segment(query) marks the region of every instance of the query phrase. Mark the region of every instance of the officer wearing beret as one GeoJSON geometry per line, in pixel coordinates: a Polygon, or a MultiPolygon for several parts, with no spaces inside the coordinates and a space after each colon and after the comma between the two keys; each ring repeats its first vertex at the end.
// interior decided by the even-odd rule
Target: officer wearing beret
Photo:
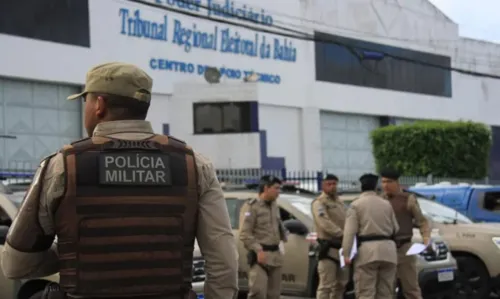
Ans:
{"type": "Polygon", "coordinates": [[[240,217],[240,224],[239,237],[244,246],[248,251],[247,257],[250,268],[248,276],[249,289],[248,298],[267,299],[279,299],[281,292],[282,267],[284,262],[283,252],[280,248],[280,242],[287,242],[287,232],[283,225],[276,201],[279,195],[281,186],[281,180],[275,176],[269,175],[264,175],[260,180],[258,197],[249,199],[242,207],[240,217]]]}
{"type": "Polygon", "coordinates": [[[422,236],[424,242],[427,246],[430,241],[430,226],[426,217],[424,216],[414,195],[403,191],[399,183],[400,173],[393,169],[388,168],[381,171],[382,183],[383,197],[387,199],[392,206],[396,215],[400,228],[399,232],[396,236],[396,242],[398,249],[398,258],[397,277],[400,282],[404,297],[408,299],[422,299],[421,291],[419,286],[416,265],[416,255],[407,256],[406,253],[411,246],[411,242],[413,235],[413,228],[414,224],[418,227],[422,236]]]}
{"type": "Polygon", "coordinates": [[[356,298],[363,299],[394,298],[394,283],[396,275],[397,253],[393,238],[399,227],[393,210],[390,204],[375,193],[378,177],[374,174],[365,174],[359,178],[362,192],[359,198],[353,201],[347,212],[346,222],[342,244],[343,252],[343,257],[347,265],[351,264],[350,255],[355,237],[357,238],[358,252],[354,264],[354,278],[356,298]]]}
{"type": "Polygon", "coordinates": [[[345,288],[349,280],[349,270],[340,268],[338,251],[341,247],[345,221],[345,207],[342,202],[338,199],[337,190],[338,177],[332,174],[327,174],[323,180],[322,185],[322,192],[320,196],[313,200],[311,209],[318,238],[317,240],[319,245],[317,256],[318,260],[318,269],[319,283],[316,295],[317,299],[343,299],[345,288]]]}
{"type": "Polygon", "coordinates": [[[46,289],[52,298],[128,298],[133,299],[196,298],[191,289],[193,248],[196,237],[206,263],[205,299],[233,298],[237,292],[237,250],[223,193],[211,162],[182,141],[170,136],[155,134],[146,118],[152,96],[152,78],[138,67],[125,63],[113,62],[95,66],[87,73],[85,89],[82,93],[70,96],[69,100],[84,99],[84,123],[89,137],[75,142],[43,160],[35,175],[18,214],[10,228],[1,257],[2,270],[7,278],[22,279],[47,276],[59,272],[60,286],[52,285],[46,289]]]}

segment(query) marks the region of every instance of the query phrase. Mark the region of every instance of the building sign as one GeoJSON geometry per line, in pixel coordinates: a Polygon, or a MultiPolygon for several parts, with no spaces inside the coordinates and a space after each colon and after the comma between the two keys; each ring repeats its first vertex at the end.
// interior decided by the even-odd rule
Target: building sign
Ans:
{"type": "MultiPolygon", "coordinates": [[[[207,27],[198,24],[196,20],[187,19],[183,20],[176,18],[175,14],[159,14],[155,19],[147,18],[142,14],[141,9],[120,8],[118,14],[120,25],[120,34],[130,38],[145,39],[154,42],[169,43],[180,48],[186,53],[196,53],[193,55],[203,55],[203,51],[217,52],[224,54],[238,55],[249,59],[270,60],[285,63],[295,63],[297,58],[297,49],[294,45],[292,39],[262,33],[227,25],[221,23],[206,21],[211,25],[208,30],[202,29],[207,27]]],[[[235,68],[231,67],[193,63],[189,61],[182,61],[173,57],[149,57],[149,67],[154,70],[182,73],[196,75],[203,75],[206,67],[211,66],[219,69],[223,78],[239,80],[255,72],[259,75],[259,81],[272,84],[280,84],[282,78],[277,74],[262,73],[257,70],[235,68]]],[[[204,4],[199,0],[190,0],[189,4],[176,0],[156,0],[155,3],[191,11],[204,10],[208,16],[231,18],[235,15],[269,26],[273,24],[273,17],[266,14],[263,8],[260,12],[256,12],[246,5],[237,6],[234,2],[226,0],[224,4],[209,0],[204,4]],[[203,5],[211,8],[206,10],[196,5],[203,5]]]]}
{"type": "Polygon", "coordinates": [[[206,5],[200,0],[154,0],[154,4],[158,4],[199,13],[203,10],[207,11],[202,7],[208,7],[207,15],[230,19],[234,19],[237,17],[263,25],[272,26],[274,21],[272,16],[266,13],[264,9],[257,11],[245,4],[239,4],[234,1],[225,0],[225,1],[221,3],[213,0],[206,0],[206,5]]]}

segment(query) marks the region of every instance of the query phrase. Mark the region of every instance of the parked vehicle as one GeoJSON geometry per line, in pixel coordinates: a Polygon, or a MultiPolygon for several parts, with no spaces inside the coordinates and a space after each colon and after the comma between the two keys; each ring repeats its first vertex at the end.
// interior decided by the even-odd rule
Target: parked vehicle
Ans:
{"type": "Polygon", "coordinates": [[[429,197],[433,197],[433,200],[454,209],[476,222],[500,222],[500,186],[484,185],[470,185],[466,183],[462,183],[454,185],[447,182],[442,182],[434,185],[428,185],[424,183],[419,183],[407,189],[429,197]]]}
{"type": "MultiPolygon", "coordinates": [[[[44,289],[50,281],[59,282],[59,274],[55,274],[51,276],[34,279],[20,280],[11,280],[6,278],[0,270],[0,299],[28,299],[34,294],[44,289]]],[[[0,183],[0,252],[4,244],[8,229],[17,213],[22,201],[24,197],[25,191],[12,192],[7,185],[0,183]]],[[[198,295],[199,299],[203,298],[205,275],[204,267],[205,262],[196,243],[195,245],[193,267],[193,289],[198,295]]]]}
{"type": "MultiPolygon", "coordinates": [[[[456,281],[456,295],[460,298],[475,298],[479,299],[488,298],[491,293],[499,295],[500,283],[500,264],[498,260],[500,257],[500,224],[486,223],[475,223],[466,216],[449,207],[435,201],[428,199],[422,194],[414,193],[417,197],[420,206],[423,213],[430,221],[433,229],[438,230],[448,246],[453,256],[457,261],[458,267],[458,271],[456,281]]],[[[341,196],[346,203],[357,197],[354,193],[346,196],[341,196]]]]}
{"type": "MultiPolygon", "coordinates": [[[[317,262],[315,257],[316,237],[311,210],[311,204],[314,194],[306,190],[295,190],[287,185],[278,199],[280,214],[285,226],[290,232],[288,241],[285,245],[285,262],[282,277],[282,294],[293,296],[315,297],[318,282],[317,269],[317,262]]],[[[427,298],[442,296],[453,293],[455,272],[457,268],[456,262],[449,252],[446,244],[436,232],[433,236],[437,249],[436,253],[427,251],[418,256],[418,268],[420,275],[420,285],[427,298]]],[[[256,196],[255,186],[242,186],[236,187],[226,186],[225,195],[232,226],[238,244],[239,256],[239,288],[243,293],[248,290],[248,282],[247,277],[249,268],[246,258],[246,250],[238,238],[238,234],[240,215],[240,210],[245,201],[256,196]]],[[[346,291],[346,297],[353,297],[353,285],[351,280],[346,291]]],[[[413,242],[421,242],[420,234],[416,230],[413,242]]]]}

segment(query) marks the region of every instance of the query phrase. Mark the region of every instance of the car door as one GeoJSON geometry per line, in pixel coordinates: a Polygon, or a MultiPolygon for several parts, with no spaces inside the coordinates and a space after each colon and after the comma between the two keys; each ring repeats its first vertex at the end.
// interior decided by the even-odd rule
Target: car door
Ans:
{"type": "MultiPolygon", "coordinates": [[[[288,241],[284,244],[285,252],[284,260],[285,260],[282,270],[282,293],[293,295],[295,294],[302,295],[307,289],[309,281],[309,265],[310,259],[309,255],[310,247],[310,242],[306,240],[306,236],[302,236],[294,234],[288,234],[288,241]]],[[[291,219],[299,220],[283,207],[280,207],[280,215],[283,221],[291,219]]]]}
{"type": "Polygon", "coordinates": [[[238,251],[239,259],[238,271],[239,281],[238,283],[241,288],[246,290],[248,285],[248,272],[249,268],[247,263],[246,252],[247,252],[239,238],[240,215],[240,211],[244,201],[235,197],[226,197],[226,203],[230,217],[231,225],[238,251]]]}

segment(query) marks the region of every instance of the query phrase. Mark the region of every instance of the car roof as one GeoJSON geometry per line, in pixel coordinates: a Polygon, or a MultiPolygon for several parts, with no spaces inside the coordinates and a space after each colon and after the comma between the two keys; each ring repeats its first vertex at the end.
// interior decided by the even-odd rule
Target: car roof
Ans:
{"type": "MultiPolygon", "coordinates": [[[[310,195],[296,194],[294,193],[282,192],[279,197],[277,201],[279,206],[287,211],[304,224],[310,229],[312,229],[313,221],[311,217],[300,210],[293,204],[297,202],[308,204],[312,203],[314,197],[310,195]]],[[[249,190],[247,191],[233,191],[229,190],[224,192],[226,199],[232,198],[243,201],[249,199],[257,197],[257,192],[249,190]]]]}

